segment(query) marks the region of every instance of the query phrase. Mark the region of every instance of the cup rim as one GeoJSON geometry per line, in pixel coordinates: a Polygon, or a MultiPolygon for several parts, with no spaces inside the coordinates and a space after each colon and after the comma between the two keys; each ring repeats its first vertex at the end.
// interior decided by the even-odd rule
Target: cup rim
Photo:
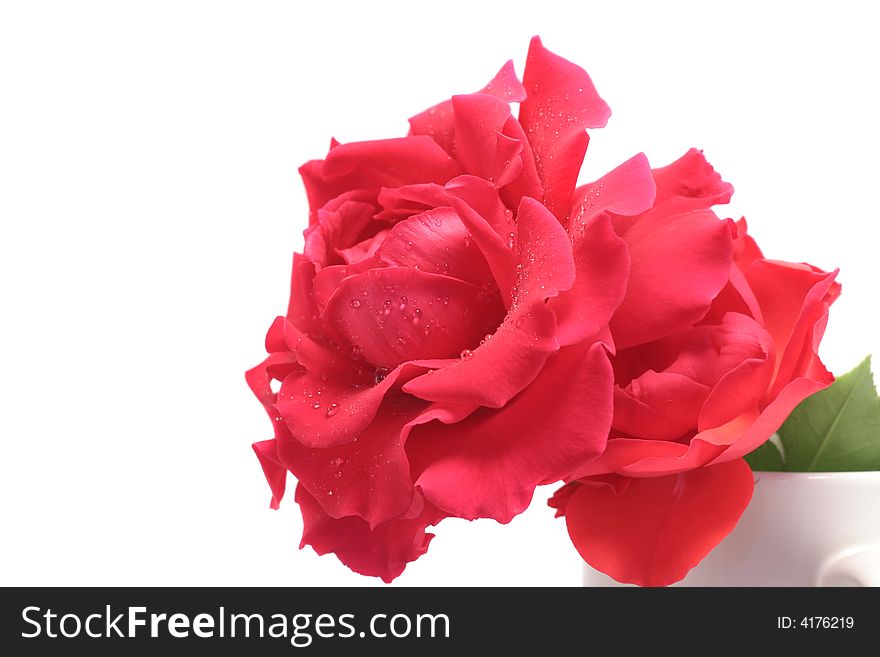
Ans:
{"type": "Polygon", "coordinates": [[[769,471],[753,470],[756,479],[763,479],[784,480],[788,479],[805,480],[815,479],[816,480],[855,480],[864,479],[873,480],[880,479],[880,470],[866,471],[813,472],[783,471],[769,471]]]}

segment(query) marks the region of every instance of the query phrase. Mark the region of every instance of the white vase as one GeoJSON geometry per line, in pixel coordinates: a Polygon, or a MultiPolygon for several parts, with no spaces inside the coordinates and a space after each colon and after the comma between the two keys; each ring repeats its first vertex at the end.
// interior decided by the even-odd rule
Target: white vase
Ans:
{"type": "MultiPolygon", "coordinates": [[[[677,585],[682,586],[880,586],[880,472],[807,473],[755,472],[755,488],[752,500],[733,532],[723,541],[677,585]]],[[[584,565],[584,586],[622,586],[611,578],[584,565]]]]}

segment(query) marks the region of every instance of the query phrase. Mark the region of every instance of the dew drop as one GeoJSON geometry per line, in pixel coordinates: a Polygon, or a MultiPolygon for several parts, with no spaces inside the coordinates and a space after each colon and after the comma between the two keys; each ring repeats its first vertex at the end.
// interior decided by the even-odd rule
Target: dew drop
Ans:
{"type": "Polygon", "coordinates": [[[313,408],[316,409],[320,408],[321,404],[320,405],[320,401],[315,401],[312,405],[313,408]]]}
{"type": "Polygon", "coordinates": [[[461,351],[460,356],[462,360],[468,360],[473,356],[473,352],[469,349],[465,349],[461,351]]]}
{"type": "Polygon", "coordinates": [[[350,302],[350,307],[353,309],[357,309],[361,307],[361,302],[357,299],[352,299],[350,302]]]}
{"type": "Polygon", "coordinates": [[[377,384],[384,380],[389,373],[389,369],[386,367],[380,367],[375,370],[374,375],[374,382],[377,384]]]}
{"type": "Polygon", "coordinates": [[[338,405],[335,403],[331,403],[329,407],[326,410],[326,414],[325,412],[326,417],[331,417],[336,414],[336,413],[338,409],[338,405]]]}

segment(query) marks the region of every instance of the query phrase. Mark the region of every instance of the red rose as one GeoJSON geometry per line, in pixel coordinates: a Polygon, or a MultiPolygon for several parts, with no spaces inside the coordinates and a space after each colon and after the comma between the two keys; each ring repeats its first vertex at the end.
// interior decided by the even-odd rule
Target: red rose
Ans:
{"type": "MultiPolygon", "coordinates": [[[[632,262],[627,295],[610,322],[614,353],[614,417],[606,451],[557,493],[551,502],[565,518],[572,541],[587,562],[620,581],[648,585],[666,585],[679,580],[733,529],[750,499],[754,485],[751,471],[742,457],[768,439],[800,401],[834,381],[816,355],[830,305],[840,292],[833,274],[809,266],[765,259],[746,229],[745,221],[720,221],[708,208],[728,201],[733,191],[694,149],[672,165],[653,171],[657,197],[651,210],[635,217],[613,217],[615,229],[625,242],[632,262]]],[[[573,221],[596,221],[596,210],[576,201],[573,221]]],[[[620,181],[607,180],[603,194],[622,194],[620,181]]]]}
{"type": "MultiPolygon", "coordinates": [[[[452,98],[411,119],[409,136],[378,141],[332,145],[326,159],[307,163],[301,170],[312,211],[303,254],[294,256],[290,306],[267,333],[267,359],[248,373],[248,382],[271,416],[276,436],[254,446],[273,492],[273,507],[282,499],[287,470],[299,480],[296,497],[304,516],[303,542],[320,553],[333,552],[354,571],[391,580],[427,549],[431,535],[424,530],[444,517],[510,519],[526,508],[537,485],[566,479],[603,452],[611,422],[613,376],[608,356],[608,321],[624,296],[629,265],[625,244],[605,214],[570,236],[564,228],[588,140],[585,128],[604,126],[610,112],[583,70],[547,51],[536,37],[530,48],[522,85],[508,62],[482,92],[452,98]],[[511,114],[509,102],[521,102],[518,119],[511,114]]],[[[650,208],[654,189],[642,155],[628,163],[633,188],[607,208],[630,215],[650,208]]]]}

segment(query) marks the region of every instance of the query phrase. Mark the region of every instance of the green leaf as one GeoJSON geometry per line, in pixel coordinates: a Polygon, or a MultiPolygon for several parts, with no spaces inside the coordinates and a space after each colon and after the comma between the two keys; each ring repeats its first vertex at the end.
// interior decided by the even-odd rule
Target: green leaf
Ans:
{"type": "Polygon", "coordinates": [[[792,413],[779,430],[785,457],[785,468],[789,471],[819,472],[880,470],[880,400],[874,387],[871,371],[871,361],[869,356],[852,371],[838,378],[832,386],[804,400],[792,413]]]}
{"type": "Polygon", "coordinates": [[[753,471],[782,471],[784,468],[782,455],[777,447],[771,440],[768,440],[746,456],[745,459],[753,471]]]}

